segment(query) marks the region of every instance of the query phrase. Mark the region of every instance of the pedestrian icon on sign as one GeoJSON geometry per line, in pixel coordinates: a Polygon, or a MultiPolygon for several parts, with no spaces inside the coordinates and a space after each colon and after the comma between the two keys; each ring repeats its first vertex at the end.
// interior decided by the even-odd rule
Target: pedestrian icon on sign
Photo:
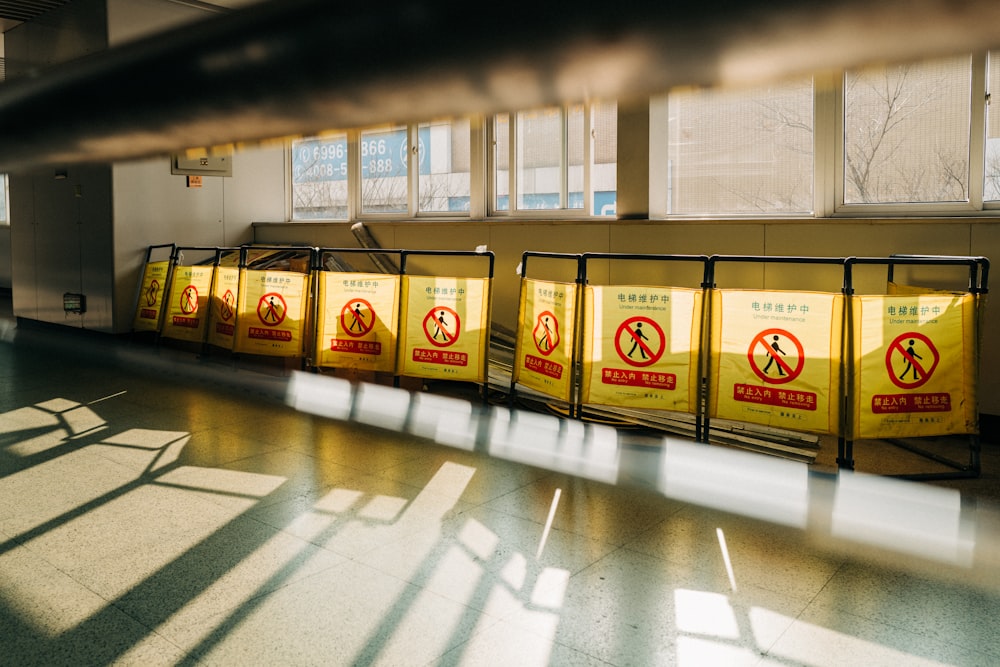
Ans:
{"type": "Polygon", "coordinates": [[[912,371],[913,381],[919,380],[919,376],[917,370],[914,360],[920,360],[924,358],[917,354],[914,348],[915,341],[910,339],[904,355],[905,359],[905,367],[902,374],[898,378],[905,381],[907,373],[912,371]]]}
{"type": "Polygon", "coordinates": [[[551,311],[544,311],[537,316],[535,327],[532,332],[533,343],[540,354],[547,356],[553,353],[558,347],[560,343],[559,320],[551,311]]]}
{"type": "Polygon", "coordinates": [[[438,313],[437,321],[434,327],[433,339],[437,341],[440,334],[441,340],[445,342],[449,342],[449,337],[446,331],[446,327],[448,327],[448,323],[445,317],[445,313],[443,310],[438,313]]]}
{"type": "MultiPolygon", "coordinates": [[[[777,358],[775,353],[786,354],[779,346],[779,336],[774,334],[770,346],[772,351],[767,352],[769,359],[763,370],[763,373],[767,374],[771,366],[776,362],[777,358]]],[[[785,376],[785,373],[780,362],[777,362],[777,369],[780,377],[785,376]]]]}
{"type": "Polygon", "coordinates": [[[277,322],[279,321],[279,316],[277,311],[274,297],[272,296],[269,300],[263,319],[264,321],[277,322]]]}
{"type": "Polygon", "coordinates": [[[354,331],[356,330],[363,331],[365,327],[363,317],[360,308],[361,308],[360,303],[356,303],[353,312],[353,320],[348,330],[354,331]]]}
{"type": "Polygon", "coordinates": [[[549,317],[547,316],[543,318],[542,323],[544,329],[544,333],[539,340],[539,347],[541,351],[546,351],[551,349],[551,330],[549,326],[549,317]]]}
{"type": "Polygon", "coordinates": [[[197,289],[192,285],[188,285],[182,292],[180,306],[182,312],[189,315],[194,313],[198,307],[198,296],[197,289]]]}
{"type": "Polygon", "coordinates": [[[154,306],[157,302],[158,293],[160,285],[158,281],[154,279],[151,282],[146,292],[146,301],[148,306],[154,306]]]}
{"type": "Polygon", "coordinates": [[[640,345],[640,341],[644,341],[648,342],[648,338],[642,331],[642,322],[637,322],[634,330],[631,331],[631,336],[633,341],[633,345],[627,355],[630,359],[637,348],[640,352],[642,360],[648,359],[648,357],[645,350],[646,346],[640,345]]]}

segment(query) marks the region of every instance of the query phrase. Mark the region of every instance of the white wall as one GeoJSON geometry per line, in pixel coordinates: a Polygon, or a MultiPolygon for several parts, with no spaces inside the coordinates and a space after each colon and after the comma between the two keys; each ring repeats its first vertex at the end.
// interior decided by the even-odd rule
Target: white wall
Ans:
{"type": "Polygon", "coordinates": [[[112,170],[115,250],[115,328],[119,333],[130,329],[134,312],[134,298],[148,246],[173,243],[182,246],[235,246],[252,240],[251,223],[257,221],[279,221],[285,219],[285,152],[280,148],[241,151],[233,155],[233,177],[204,177],[200,188],[188,187],[186,176],[171,174],[169,158],[163,158],[116,164],[112,170]]]}

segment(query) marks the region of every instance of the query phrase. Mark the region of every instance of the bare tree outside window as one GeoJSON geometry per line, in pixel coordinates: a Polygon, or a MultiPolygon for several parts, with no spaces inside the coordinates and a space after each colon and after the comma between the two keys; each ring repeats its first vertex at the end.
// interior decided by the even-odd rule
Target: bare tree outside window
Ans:
{"type": "Polygon", "coordinates": [[[969,137],[971,78],[971,58],[966,56],[933,62],[869,68],[846,72],[844,87],[844,204],[865,204],[969,201],[969,137]]]}

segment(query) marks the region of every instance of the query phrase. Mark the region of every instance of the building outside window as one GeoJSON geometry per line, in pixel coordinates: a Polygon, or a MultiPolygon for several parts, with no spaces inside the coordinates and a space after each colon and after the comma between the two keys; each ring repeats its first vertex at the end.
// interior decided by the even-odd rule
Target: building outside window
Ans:
{"type": "Polygon", "coordinates": [[[520,212],[565,211],[581,215],[614,215],[616,198],[617,128],[616,104],[601,104],[554,107],[495,115],[492,129],[493,213],[513,215],[520,212]],[[513,210],[511,206],[511,192],[515,193],[513,210]]]}
{"type": "Polygon", "coordinates": [[[291,170],[292,220],[349,220],[348,140],[346,132],[325,137],[315,137],[293,142],[291,149],[291,170]]]}

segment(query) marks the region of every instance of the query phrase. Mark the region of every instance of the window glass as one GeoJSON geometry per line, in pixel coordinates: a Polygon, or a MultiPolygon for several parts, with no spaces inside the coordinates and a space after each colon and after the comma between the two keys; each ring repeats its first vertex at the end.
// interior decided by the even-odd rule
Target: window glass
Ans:
{"type": "Polygon", "coordinates": [[[5,224],[9,223],[7,209],[7,178],[6,174],[0,174],[0,224],[5,224]]]}
{"type": "Polygon", "coordinates": [[[592,108],[592,120],[593,132],[591,176],[593,195],[593,214],[601,216],[616,216],[617,182],[617,103],[599,103],[592,108]]]}
{"type": "Polygon", "coordinates": [[[471,124],[467,118],[453,121],[419,124],[418,129],[419,147],[417,155],[419,164],[418,209],[421,213],[468,212],[470,208],[471,124]]]}
{"type": "Polygon", "coordinates": [[[408,213],[407,155],[409,148],[406,126],[395,126],[387,129],[368,130],[361,133],[359,143],[359,150],[361,163],[361,209],[364,214],[408,213]]]}
{"type": "Polygon", "coordinates": [[[580,209],[584,207],[583,192],[583,162],[584,152],[583,105],[575,105],[568,109],[556,108],[519,112],[516,117],[517,208],[521,210],[580,209]]]}
{"type": "Polygon", "coordinates": [[[808,213],[813,210],[814,141],[813,136],[813,86],[811,78],[749,89],[681,91],[669,94],[668,119],[667,211],[672,214],[692,215],[769,213],[774,214],[808,213]]]}
{"type": "Polygon", "coordinates": [[[844,204],[961,202],[969,199],[971,57],[963,56],[934,61],[901,65],[871,67],[845,72],[844,109],[844,204]]]}
{"type": "Polygon", "coordinates": [[[990,102],[987,106],[987,117],[985,149],[984,192],[984,201],[1000,201],[1000,52],[990,52],[988,63],[988,72],[987,91],[990,95],[990,102]],[[994,101],[993,95],[997,96],[994,101]]]}
{"type": "Polygon", "coordinates": [[[322,138],[313,138],[292,142],[292,220],[308,220],[325,219],[344,220],[348,218],[348,183],[347,136],[343,134],[322,138]]]}

